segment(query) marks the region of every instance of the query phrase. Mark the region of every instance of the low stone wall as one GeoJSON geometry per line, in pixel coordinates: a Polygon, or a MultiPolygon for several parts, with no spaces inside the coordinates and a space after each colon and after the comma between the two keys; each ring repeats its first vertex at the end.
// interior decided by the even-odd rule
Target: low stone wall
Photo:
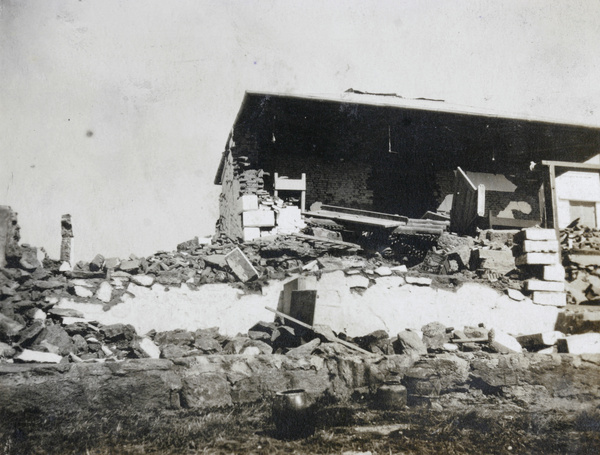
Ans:
{"type": "Polygon", "coordinates": [[[572,405],[600,403],[600,355],[530,354],[503,355],[480,353],[444,354],[433,357],[411,358],[407,356],[367,357],[336,354],[333,346],[328,346],[328,355],[296,358],[280,355],[243,356],[239,355],[222,356],[218,355],[185,358],[174,360],[136,360],[117,362],[48,365],[0,364],[0,411],[24,412],[29,411],[47,412],[79,410],[115,410],[125,406],[133,411],[187,408],[204,409],[248,403],[269,399],[276,391],[302,387],[315,397],[327,395],[340,399],[348,398],[356,389],[368,388],[372,391],[390,377],[403,378],[410,392],[444,395],[451,392],[475,390],[521,400],[530,404],[550,408],[558,400],[568,400],[572,405]]]}

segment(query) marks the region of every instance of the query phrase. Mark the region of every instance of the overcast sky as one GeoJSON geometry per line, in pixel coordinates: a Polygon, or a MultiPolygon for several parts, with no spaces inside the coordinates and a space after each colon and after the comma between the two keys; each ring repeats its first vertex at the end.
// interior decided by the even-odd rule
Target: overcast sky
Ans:
{"type": "Polygon", "coordinates": [[[600,2],[576,1],[331,1],[81,0],[0,0],[0,205],[11,205],[19,214],[23,242],[45,247],[53,258],[59,257],[61,214],[73,214],[76,259],[90,260],[97,252],[107,256],[149,255],[160,249],[173,250],[178,242],[213,233],[218,213],[219,190],[212,182],[229,132],[246,90],[315,94],[338,94],[349,88],[375,92],[394,92],[404,96],[443,99],[448,103],[532,117],[541,117],[600,126],[600,2]]]}

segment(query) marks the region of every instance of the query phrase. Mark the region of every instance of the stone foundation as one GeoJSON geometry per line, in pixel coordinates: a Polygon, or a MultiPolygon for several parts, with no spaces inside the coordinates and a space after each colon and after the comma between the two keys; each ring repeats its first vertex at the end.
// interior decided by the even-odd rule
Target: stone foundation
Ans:
{"type": "Polygon", "coordinates": [[[600,403],[600,355],[558,355],[523,354],[505,355],[478,353],[445,354],[418,358],[400,355],[363,357],[339,353],[332,344],[324,348],[325,356],[311,356],[295,359],[283,355],[229,356],[215,355],[168,360],[134,360],[119,362],[44,365],[0,364],[0,409],[16,412],[35,411],[53,412],[79,409],[92,410],[113,409],[125,406],[135,411],[185,408],[204,409],[270,400],[276,391],[293,388],[304,388],[315,398],[325,395],[343,400],[357,390],[374,392],[378,386],[390,378],[402,379],[412,394],[426,391],[428,396],[469,391],[498,395],[517,400],[520,405],[551,408],[568,402],[570,407],[600,403]]]}

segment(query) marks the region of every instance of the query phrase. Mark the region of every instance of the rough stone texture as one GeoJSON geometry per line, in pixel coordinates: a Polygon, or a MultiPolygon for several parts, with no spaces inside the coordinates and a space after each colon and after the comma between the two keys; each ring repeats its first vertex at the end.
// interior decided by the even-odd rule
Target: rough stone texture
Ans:
{"type": "Polygon", "coordinates": [[[41,410],[48,412],[85,408],[92,410],[127,405],[132,411],[184,407],[201,408],[244,403],[267,399],[277,391],[293,388],[302,388],[315,396],[327,393],[340,398],[349,397],[355,389],[363,387],[375,388],[389,378],[391,372],[403,377],[410,391],[422,394],[440,394],[472,388],[481,389],[486,393],[519,394],[521,401],[533,396],[522,391],[534,390],[547,400],[530,403],[537,406],[552,406],[551,399],[567,399],[600,403],[600,355],[562,355],[522,354],[501,355],[480,353],[445,354],[430,358],[422,358],[417,364],[408,356],[395,355],[384,358],[365,358],[338,351],[341,347],[326,343],[318,348],[337,353],[326,357],[310,356],[296,359],[280,355],[263,355],[248,357],[238,355],[190,357],[173,361],[149,359],[99,364],[76,363],[51,366],[0,364],[0,410],[24,411],[41,410]]]}
{"type": "Polygon", "coordinates": [[[466,383],[469,376],[469,362],[461,358],[451,354],[441,354],[432,359],[423,359],[418,361],[406,372],[404,380],[409,394],[413,395],[428,396],[436,396],[445,393],[466,388],[466,383]]]}
{"type": "Polygon", "coordinates": [[[90,263],[89,266],[90,271],[97,271],[102,270],[105,260],[104,256],[100,255],[102,254],[97,254],[90,263]]]}
{"type": "Polygon", "coordinates": [[[473,252],[471,259],[471,269],[479,269],[490,270],[502,274],[506,274],[515,268],[515,260],[511,251],[507,250],[476,249],[473,252]]]}
{"type": "Polygon", "coordinates": [[[556,325],[556,330],[566,333],[573,334],[579,334],[589,332],[600,332],[600,312],[580,312],[566,311],[558,314],[556,325]]]}
{"type": "Polygon", "coordinates": [[[547,396],[557,398],[568,398],[582,400],[600,400],[600,390],[597,386],[600,380],[600,355],[532,354],[520,354],[496,355],[479,353],[471,357],[470,363],[472,382],[483,389],[491,392],[526,386],[544,386],[547,396]]]}
{"type": "Polygon", "coordinates": [[[12,337],[16,336],[24,327],[24,325],[5,315],[0,312],[0,341],[8,341],[12,337]]]}
{"type": "Polygon", "coordinates": [[[427,346],[423,342],[420,336],[416,332],[410,331],[403,331],[398,334],[398,338],[394,343],[394,348],[395,352],[399,354],[414,355],[422,355],[427,353],[427,346]]]}
{"type": "Polygon", "coordinates": [[[107,303],[111,301],[113,289],[112,285],[108,282],[107,281],[103,281],[100,285],[96,292],[96,297],[103,302],[107,303]]]}
{"type": "Polygon", "coordinates": [[[57,348],[53,352],[62,356],[67,354],[73,350],[73,343],[67,332],[59,325],[52,325],[43,329],[40,334],[35,340],[34,344],[40,346],[48,346],[48,344],[57,348]]]}
{"type": "Polygon", "coordinates": [[[449,342],[449,337],[446,333],[446,329],[445,325],[438,322],[432,322],[422,327],[421,330],[423,333],[423,341],[425,345],[429,348],[434,349],[441,349],[444,343],[449,342]]]}

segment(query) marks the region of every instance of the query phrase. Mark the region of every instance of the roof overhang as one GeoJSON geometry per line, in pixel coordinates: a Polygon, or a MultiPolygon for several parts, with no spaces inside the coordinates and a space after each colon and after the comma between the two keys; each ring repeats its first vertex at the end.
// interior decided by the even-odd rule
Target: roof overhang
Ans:
{"type": "MultiPolygon", "coordinates": [[[[304,95],[263,92],[246,92],[232,128],[233,133],[244,128],[260,128],[273,115],[282,110],[295,110],[310,106],[319,106],[310,110],[312,114],[323,112],[325,116],[343,108],[349,112],[358,109],[374,115],[388,118],[412,115],[418,117],[421,123],[427,123],[430,128],[453,130],[445,125],[462,125],[462,136],[471,135],[480,137],[468,137],[472,141],[483,140],[495,147],[506,148],[510,154],[510,147],[517,147],[512,144],[498,144],[503,141],[510,142],[510,137],[520,134],[527,138],[527,145],[534,143],[543,151],[555,146],[557,151],[563,150],[588,149],[600,152],[600,127],[591,125],[583,125],[560,120],[494,112],[467,106],[457,106],[438,100],[404,98],[394,94],[371,94],[351,91],[336,95],[304,95]],[[482,131],[487,128],[490,132],[482,131]]],[[[458,133],[448,141],[450,132],[443,136],[437,131],[436,141],[443,147],[445,143],[460,141],[462,137],[458,133]]],[[[227,147],[223,154],[215,179],[215,184],[221,184],[221,176],[226,158],[227,147]]],[[[560,155],[549,153],[539,159],[561,159],[560,155]]],[[[569,155],[568,159],[575,159],[569,155]]]]}

